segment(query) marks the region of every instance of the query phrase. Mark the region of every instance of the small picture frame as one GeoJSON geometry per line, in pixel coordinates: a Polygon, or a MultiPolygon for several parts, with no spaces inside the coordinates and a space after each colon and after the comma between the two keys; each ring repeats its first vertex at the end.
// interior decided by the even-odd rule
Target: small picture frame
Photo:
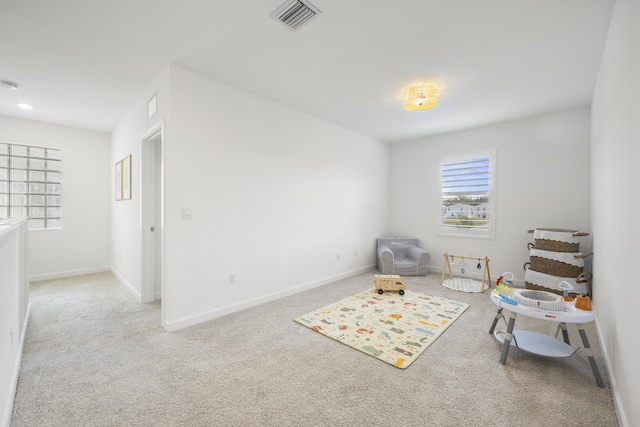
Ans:
{"type": "Polygon", "coordinates": [[[122,165],[122,176],[123,174],[122,183],[123,188],[122,193],[122,200],[132,200],[132,155],[130,154],[121,161],[122,165]]]}

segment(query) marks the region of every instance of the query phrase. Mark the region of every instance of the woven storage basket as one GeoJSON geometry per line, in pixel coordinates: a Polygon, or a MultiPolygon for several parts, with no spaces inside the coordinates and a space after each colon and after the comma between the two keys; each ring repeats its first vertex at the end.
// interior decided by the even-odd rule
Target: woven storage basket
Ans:
{"type": "Polygon", "coordinates": [[[579,243],[569,243],[550,240],[542,239],[535,239],[535,248],[543,250],[553,251],[560,252],[579,252],[579,243]]]}
{"type": "Polygon", "coordinates": [[[534,230],[528,230],[528,233],[534,234],[535,243],[534,246],[536,249],[559,252],[579,252],[579,247],[580,243],[578,238],[581,237],[588,236],[589,234],[575,230],[546,228],[538,228],[534,230]],[[547,239],[542,237],[552,234],[555,235],[557,239],[547,239]]]}
{"type": "Polygon", "coordinates": [[[535,256],[530,256],[530,268],[535,271],[555,276],[566,277],[578,277],[583,271],[583,267],[576,266],[559,261],[535,256]]]}
{"type": "MultiPolygon", "coordinates": [[[[559,283],[562,281],[566,281],[572,284],[578,284],[582,285],[583,293],[590,293],[589,288],[586,284],[592,280],[592,274],[588,272],[584,272],[575,278],[563,277],[556,277],[553,283],[559,283]]],[[[550,292],[559,295],[563,295],[564,291],[532,283],[526,280],[526,274],[525,277],[525,285],[526,289],[544,291],[550,292]]],[[[573,298],[581,294],[581,292],[569,292],[568,295],[573,298]]],[[[525,270],[526,270],[528,262],[525,265],[525,270]]]]}

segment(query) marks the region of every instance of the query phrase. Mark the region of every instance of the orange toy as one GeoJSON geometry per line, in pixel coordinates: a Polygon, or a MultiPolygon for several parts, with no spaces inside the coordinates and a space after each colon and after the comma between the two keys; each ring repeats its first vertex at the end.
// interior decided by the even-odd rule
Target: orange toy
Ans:
{"type": "Polygon", "coordinates": [[[591,305],[589,296],[577,296],[575,302],[575,307],[582,310],[589,311],[591,310],[591,305]]]}

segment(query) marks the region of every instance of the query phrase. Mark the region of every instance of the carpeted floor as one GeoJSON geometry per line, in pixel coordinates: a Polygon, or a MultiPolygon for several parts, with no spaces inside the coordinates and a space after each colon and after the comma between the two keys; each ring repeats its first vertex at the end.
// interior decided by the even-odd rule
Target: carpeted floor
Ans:
{"type": "MultiPolygon", "coordinates": [[[[439,275],[404,277],[408,289],[471,304],[464,314],[406,370],[400,370],[298,325],[292,318],[371,287],[375,270],[169,334],[160,327],[160,303],[140,305],[107,273],[34,283],[31,289],[32,307],[11,426],[436,426],[531,426],[559,424],[565,426],[618,426],[617,419],[594,325],[585,326],[607,387],[598,389],[583,350],[566,359],[550,359],[515,350],[510,353],[506,367],[498,363],[502,347],[488,331],[496,311],[487,293],[463,293],[439,286],[439,275]]],[[[516,326],[548,333],[554,331],[553,323],[520,317],[516,326]]],[[[570,325],[572,343],[580,342],[576,328],[570,325]]]]}

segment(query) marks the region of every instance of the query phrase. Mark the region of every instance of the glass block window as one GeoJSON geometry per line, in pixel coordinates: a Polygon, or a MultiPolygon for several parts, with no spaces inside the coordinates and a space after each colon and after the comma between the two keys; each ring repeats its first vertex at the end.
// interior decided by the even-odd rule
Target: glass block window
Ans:
{"type": "Polygon", "coordinates": [[[30,229],[48,229],[61,227],[62,201],[62,150],[55,148],[49,148],[23,145],[5,142],[0,142],[0,220],[15,217],[30,217],[30,229]]]}

